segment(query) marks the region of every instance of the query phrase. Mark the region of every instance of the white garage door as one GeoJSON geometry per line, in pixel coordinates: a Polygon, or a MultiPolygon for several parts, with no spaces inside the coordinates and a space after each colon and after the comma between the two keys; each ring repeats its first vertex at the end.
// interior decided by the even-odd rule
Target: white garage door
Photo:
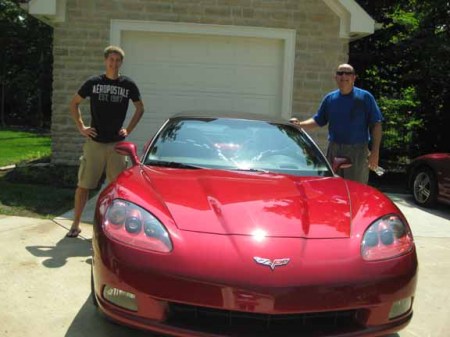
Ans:
{"type": "MultiPolygon", "coordinates": [[[[284,40],[257,37],[227,36],[204,34],[174,33],[139,31],[121,31],[121,45],[127,54],[121,71],[135,80],[140,88],[146,111],[143,118],[130,139],[141,146],[153,135],[164,120],[173,113],[189,110],[213,110],[249,112],[280,116],[282,112],[282,99],[284,60],[284,40]]],[[[131,105],[128,116],[134,111],[131,105]]]]}

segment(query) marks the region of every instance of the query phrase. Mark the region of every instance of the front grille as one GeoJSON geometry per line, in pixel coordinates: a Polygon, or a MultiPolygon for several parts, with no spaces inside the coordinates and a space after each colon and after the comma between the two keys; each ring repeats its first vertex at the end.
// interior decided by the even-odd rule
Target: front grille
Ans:
{"type": "Polygon", "coordinates": [[[169,311],[168,324],[193,331],[208,333],[213,333],[230,336],[249,337],[268,337],[281,336],[285,337],[296,336],[325,336],[339,332],[354,332],[359,330],[363,327],[357,322],[357,310],[318,313],[273,315],[265,314],[258,314],[225,310],[207,308],[174,303],[169,303],[169,311]]]}

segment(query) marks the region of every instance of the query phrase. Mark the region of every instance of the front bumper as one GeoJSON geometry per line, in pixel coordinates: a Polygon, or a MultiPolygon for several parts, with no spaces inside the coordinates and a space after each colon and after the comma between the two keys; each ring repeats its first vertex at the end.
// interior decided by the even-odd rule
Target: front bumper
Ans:
{"type": "MultiPolygon", "coordinates": [[[[319,256],[315,263],[307,263],[310,255],[328,248],[331,252],[342,251],[345,240],[336,240],[335,246],[316,240],[314,249],[310,247],[302,250],[303,261],[301,265],[273,271],[252,263],[243,267],[237,264],[234,270],[226,267],[214,269],[200,262],[201,257],[209,253],[208,260],[216,259],[214,249],[223,252],[221,240],[229,240],[224,237],[217,238],[212,246],[191,238],[186,238],[185,242],[196,242],[195,252],[188,261],[183,259],[183,252],[166,255],[137,251],[130,253],[130,249],[110,240],[100,232],[94,235],[93,243],[94,253],[93,264],[95,292],[101,311],[114,320],[125,325],[175,336],[239,336],[243,337],[290,336],[306,335],[311,336],[375,336],[396,332],[406,326],[412,317],[412,306],[399,316],[390,319],[389,314],[394,303],[403,299],[413,299],[417,280],[417,260],[414,252],[391,261],[380,263],[357,263],[349,258],[347,263],[343,252],[339,258],[341,264],[333,263],[331,256],[319,256]],[[107,300],[104,295],[105,285],[135,295],[137,310],[128,310],[120,307],[107,300]],[[318,268],[320,261],[327,264],[318,268]]],[[[295,247],[289,238],[270,243],[278,251],[282,247],[295,247]]],[[[203,234],[186,232],[186,236],[198,236],[203,234]]],[[[195,247],[181,247],[189,251],[195,247]]],[[[245,237],[235,239],[245,241],[245,237]]],[[[245,242],[237,244],[245,246],[245,242]]]]}

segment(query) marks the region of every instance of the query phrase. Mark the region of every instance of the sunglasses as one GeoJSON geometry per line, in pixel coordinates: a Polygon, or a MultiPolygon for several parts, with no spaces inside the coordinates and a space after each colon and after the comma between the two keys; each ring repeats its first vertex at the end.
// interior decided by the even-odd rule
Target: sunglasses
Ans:
{"type": "Polygon", "coordinates": [[[337,75],[341,76],[345,74],[346,75],[352,75],[355,73],[352,71],[336,71],[336,75],[337,75]]]}

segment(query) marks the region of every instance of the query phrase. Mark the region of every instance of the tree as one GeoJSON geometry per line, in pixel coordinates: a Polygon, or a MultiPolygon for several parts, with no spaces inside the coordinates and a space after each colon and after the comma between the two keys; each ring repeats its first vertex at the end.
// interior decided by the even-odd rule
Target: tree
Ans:
{"type": "Polygon", "coordinates": [[[358,70],[360,83],[378,97],[386,118],[383,148],[384,154],[401,151],[411,157],[421,153],[436,151],[450,151],[450,133],[446,130],[450,124],[450,99],[449,95],[450,84],[448,80],[450,65],[449,51],[450,47],[449,22],[450,14],[450,0],[379,0],[375,1],[359,0],[357,2],[382,26],[371,36],[351,44],[350,61],[358,70]]]}
{"type": "Polygon", "coordinates": [[[40,127],[49,127],[51,116],[52,43],[52,29],[48,26],[31,16],[19,6],[17,0],[0,0],[0,45],[1,49],[0,60],[0,83],[1,87],[0,94],[0,122],[2,127],[8,124],[15,124],[40,127]]]}

